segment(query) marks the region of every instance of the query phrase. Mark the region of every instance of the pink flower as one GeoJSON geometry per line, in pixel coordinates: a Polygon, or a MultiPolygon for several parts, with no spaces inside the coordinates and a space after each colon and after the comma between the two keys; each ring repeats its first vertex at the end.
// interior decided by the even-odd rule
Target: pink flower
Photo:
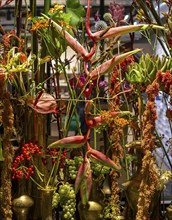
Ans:
{"type": "Polygon", "coordinates": [[[124,19],[124,14],[125,10],[124,6],[119,4],[115,3],[115,1],[112,3],[110,3],[109,12],[111,13],[112,17],[115,22],[119,22],[124,19]]]}
{"type": "Polygon", "coordinates": [[[59,112],[57,110],[57,104],[55,99],[50,94],[46,93],[41,93],[41,95],[37,95],[39,96],[37,98],[30,101],[28,103],[29,106],[38,113],[45,114],[51,113],[55,113],[59,112]]]}

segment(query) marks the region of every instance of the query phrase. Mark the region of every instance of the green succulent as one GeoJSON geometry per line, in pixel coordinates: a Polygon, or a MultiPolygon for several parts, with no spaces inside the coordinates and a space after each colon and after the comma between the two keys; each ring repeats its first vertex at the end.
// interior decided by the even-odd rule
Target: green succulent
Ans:
{"type": "Polygon", "coordinates": [[[146,54],[142,55],[138,63],[134,63],[130,65],[128,69],[128,73],[126,75],[126,79],[131,83],[143,83],[147,85],[151,83],[155,79],[157,71],[160,70],[164,72],[168,70],[172,71],[172,59],[164,56],[162,59],[157,55],[153,56],[150,56],[149,54],[146,54]]]}

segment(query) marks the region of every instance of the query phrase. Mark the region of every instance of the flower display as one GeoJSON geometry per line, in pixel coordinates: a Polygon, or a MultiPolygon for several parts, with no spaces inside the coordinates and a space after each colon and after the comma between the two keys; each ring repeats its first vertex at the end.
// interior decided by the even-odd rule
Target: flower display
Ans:
{"type": "MultiPolygon", "coordinates": [[[[168,214],[161,206],[161,193],[166,192],[165,187],[172,177],[171,172],[171,138],[166,135],[171,135],[172,121],[172,104],[171,13],[171,1],[134,1],[130,4],[112,1],[101,15],[93,10],[90,0],[87,0],[87,7],[83,6],[79,0],[67,0],[65,4],[51,3],[50,0],[44,1],[44,10],[36,14],[36,2],[31,1],[22,6],[22,1],[18,0],[15,6],[15,14],[14,29],[8,31],[0,24],[0,81],[0,187],[2,191],[2,204],[0,204],[0,219],[12,220],[20,215],[34,219],[50,220],[54,218],[71,220],[81,219],[85,212],[93,211],[86,218],[91,215],[92,219],[143,219],[148,220],[165,219],[168,214]],[[20,208],[13,202],[17,196],[21,197],[22,192],[32,197],[34,201],[32,208],[20,204],[20,208]],[[156,49],[159,44],[164,55],[157,54],[156,49]],[[158,125],[164,116],[166,125],[158,125]],[[141,49],[139,43],[143,40],[146,44],[141,49]],[[163,111],[157,106],[161,101],[163,105],[163,111]],[[93,203],[98,209],[96,213],[92,208],[93,203]],[[139,31],[140,38],[134,38],[139,31]],[[151,53],[143,51],[151,49],[151,53]]],[[[12,1],[0,1],[0,10],[4,10],[12,1]]]]}

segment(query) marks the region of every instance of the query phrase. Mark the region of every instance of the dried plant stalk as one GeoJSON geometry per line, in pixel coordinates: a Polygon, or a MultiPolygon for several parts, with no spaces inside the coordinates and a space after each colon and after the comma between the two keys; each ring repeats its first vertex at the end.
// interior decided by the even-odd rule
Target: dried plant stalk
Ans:
{"type": "MultiPolygon", "coordinates": [[[[111,129],[110,128],[110,133],[112,144],[111,150],[112,152],[112,159],[116,164],[120,163],[120,159],[123,157],[123,149],[121,145],[121,139],[123,132],[123,125],[117,122],[121,120],[117,116],[114,120],[110,121],[109,121],[108,125],[111,129]]],[[[116,213],[112,213],[113,219],[116,219],[115,216],[119,216],[121,215],[120,198],[120,188],[118,182],[119,175],[116,171],[112,171],[111,174],[111,206],[115,208],[115,209],[111,210],[116,213]]],[[[115,95],[120,94],[121,90],[120,82],[118,78],[119,76],[119,72],[115,70],[111,77],[110,82],[111,80],[110,91],[110,95],[111,97],[115,97],[110,103],[110,109],[113,111],[118,111],[120,106],[120,97],[115,95]]]]}
{"type": "Polygon", "coordinates": [[[1,87],[1,95],[2,101],[4,106],[2,115],[3,131],[3,136],[2,140],[3,146],[3,151],[4,159],[2,171],[2,190],[3,188],[2,196],[3,200],[2,201],[2,205],[3,215],[4,219],[8,220],[12,220],[12,216],[11,203],[12,197],[11,193],[12,185],[11,179],[12,180],[11,176],[12,162],[14,154],[14,152],[13,147],[10,140],[14,132],[13,126],[14,124],[14,117],[13,110],[10,99],[11,95],[10,92],[2,90],[5,87],[1,87]]]}
{"type": "Polygon", "coordinates": [[[141,183],[139,189],[139,195],[137,207],[138,207],[138,211],[136,216],[136,220],[149,220],[150,218],[149,211],[150,213],[150,206],[152,202],[152,199],[157,189],[159,177],[158,172],[153,154],[152,153],[155,147],[154,140],[155,121],[157,117],[156,113],[155,102],[155,97],[158,95],[159,89],[158,83],[155,80],[152,84],[148,86],[146,91],[148,96],[148,100],[146,106],[146,108],[143,115],[143,139],[141,143],[141,146],[143,150],[144,156],[142,160],[141,177],[142,178],[141,183]]]}

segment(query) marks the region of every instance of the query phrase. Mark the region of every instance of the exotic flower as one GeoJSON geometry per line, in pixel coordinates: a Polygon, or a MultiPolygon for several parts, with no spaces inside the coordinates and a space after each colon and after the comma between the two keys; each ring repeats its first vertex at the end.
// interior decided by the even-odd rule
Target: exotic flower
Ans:
{"type": "Polygon", "coordinates": [[[93,149],[91,148],[89,148],[88,154],[92,160],[94,160],[98,163],[104,166],[110,167],[111,168],[119,172],[121,170],[121,166],[120,165],[116,163],[107,156],[101,152],[93,149]]]}
{"type": "Polygon", "coordinates": [[[91,72],[90,73],[89,75],[92,80],[97,78],[105,74],[105,73],[109,73],[115,66],[116,65],[120,63],[121,61],[130,56],[142,50],[138,49],[135,49],[135,50],[124,53],[120,55],[116,56],[109,60],[105,62],[96,68],[91,72]]]}
{"type": "Polygon", "coordinates": [[[69,149],[74,148],[79,148],[81,147],[87,142],[89,134],[90,134],[90,133],[89,129],[86,134],[87,135],[81,136],[83,135],[74,136],[66,137],[56,141],[52,143],[47,147],[51,148],[71,148],[69,149]]]}
{"type": "Polygon", "coordinates": [[[84,160],[81,164],[77,173],[76,179],[75,182],[75,192],[78,192],[79,188],[80,190],[81,200],[83,205],[86,205],[87,203],[88,202],[92,187],[92,175],[90,163],[89,159],[88,159],[85,155],[84,160]]]}
{"type": "Polygon", "coordinates": [[[45,28],[49,26],[49,21],[43,18],[42,18],[38,20],[34,20],[32,26],[30,30],[31,32],[35,32],[33,31],[38,32],[39,30],[40,29],[45,28]]]}
{"type": "Polygon", "coordinates": [[[100,17],[99,12],[98,10],[94,16],[94,19],[96,22],[100,20],[100,17]]]}
{"type": "Polygon", "coordinates": [[[104,20],[107,22],[109,22],[113,19],[111,13],[105,13],[103,16],[104,20]]]}
{"type": "Polygon", "coordinates": [[[110,3],[109,12],[111,13],[112,17],[115,22],[119,22],[124,19],[124,14],[125,10],[124,6],[119,4],[115,3],[115,1],[112,3],[110,3]]]}
{"type": "Polygon", "coordinates": [[[41,92],[36,99],[29,100],[28,102],[28,106],[29,106],[38,113],[45,114],[51,113],[55,113],[59,112],[57,110],[57,105],[56,101],[51,95],[47,93],[43,93],[41,92]]]}
{"type": "Polygon", "coordinates": [[[107,28],[107,25],[105,21],[101,20],[100,20],[96,22],[95,25],[95,30],[98,31],[103,30],[107,28]]]}
{"type": "Polygon", "coordinates": [[[170,71],[168,69],[166,72],[158,71],[157,76],[157,78],[160,82],[161,87],[162,86],[164,93],[165,91],[168,95],[171,89],[172,81],[172,76],[170,71]]]}
{"type": "MultiPolygon", "coordinates": [[[[87,80],[87,79],[86,75],[80,75],[79,79],[75,79],[77,78],[75,77],[74,77],[69,80],[70,84],[73,88],[82,88],[87,80]],[[78,81],[79,80],[79,83],[78,81]]],[[[108,85],[107,81],[103,80],[99,78],[99,80],[95,79],[96,80],[92,80],[87,84],[87,88],[89,88],[89,84],[92,84],[93,88],[94,87],[98,86],[100,88],[104,88],[108,86],[108,85]]]]}

